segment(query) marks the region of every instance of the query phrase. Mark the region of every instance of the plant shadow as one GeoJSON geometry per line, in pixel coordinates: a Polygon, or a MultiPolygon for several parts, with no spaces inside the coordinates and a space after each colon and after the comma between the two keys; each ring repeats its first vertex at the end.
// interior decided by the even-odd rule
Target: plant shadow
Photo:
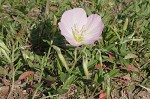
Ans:
{"type": "Polygon", "coordinates": [[[58,30],[57,26],[53,26],[50,20],[45,20],[41,22],[37,25],[37,27],[32,30],[31,33],[30,37],[30,41],[32,45],[31,50],[32,48],[32,51],[38,55],[44,56],[42,55],[44,55],[46,51],[47,53],[50,46],[50,44],[48,43],[52,42],[52,45],[61,46],[66,46],[64,41],[63,38],[64,40],[63,36],[60,35],[60,31],[58,30]]]}

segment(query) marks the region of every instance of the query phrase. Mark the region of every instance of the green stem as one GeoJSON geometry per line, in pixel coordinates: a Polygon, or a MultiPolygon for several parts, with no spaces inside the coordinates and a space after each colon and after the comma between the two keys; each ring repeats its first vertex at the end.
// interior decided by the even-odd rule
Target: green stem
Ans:
{"type": "Polygon", "coordinates": [[[38,80],[39,84],[41,82],[44,69],[43,67],[45,67],[47,63],[49,55],[50,55],[51,47],[50,45],[50,48],[49,48],[47,56],[44,56],[42,60],[41,69],[40,77],[39,78],[39,82],[38,80]],[[45,57],[46,57],[46,58],[45,59],[45,57]]]}
{"type": "Polygon", "coordinates": [[[39,84],[41,82],[44,69],[42,65],[41,67],[41,71],[40,76],[38,82],[39,84]]]}
{"type": "Polygon", "coordinates": [[[36,94],[38,90],[42,85],[44,83],[41,83],[36,89],[33,95],[32,99],[35,99],[36,94]]]}
{"type": "Polygon", "coordinates": [[[114,28],[110,27],[114,32],[118,38],[119,40],[120,42],[121,40],[121,38],[117,31],[115,27],[114,28]]]}
{"type": "Polygon", "coordinates": [[[89,79],[89,72],[87,66],[88,62],[87,57],[87,54],[85,52],[86,56],[86,58],[84,55],[83,58],[83,66],[84,72],[86,76],[87,79],[89,79]]]}
{"type": "Polygon", "coordinates": [[[103,66],[102,61],[101,51],[98,49],[96,49],[99,53],[100,56],[99,57],[100,66],[99,71],[100,71],[100,75],[103,75],[103,71],[102,64],[103,66]]]}
{"type": "Polygon", "coordinates": [[[12,48],[11,61],[10,65],[12,68],[12,85],[9,93],[7,99],[10,99],[12,93],[14,88],[15,82],[15,70],[13,62],[14,62],[14,46],[12,46],[12,48]]]}
{"type": "Polygon", "coordinates": [[[85,62],[83,58],[83,66],[84,72],[85,74],[87,79],[89,79],[89,74],[87,66],[87,61],[85,59],[85,62]]]}
{"type": "Polygon", "coordinates": [[[86,46],[84,46],[83,53],[85,53],[85,56],[83,56],[83,66],[84,72],[86,76],[87,79],[89,79],[89,72],[87,66],[88,65],[87,54],[85,52],[86,46]]]}
{"type": "Polygon", "coordinates": [[[12,87],[14,87],[15,77],[15,70],[13,62],[14,62],[14,46],[12,46],[12,56],[11,63],[13,76],[12,81],[12,87]]]}
{"type": "Polygon", "coordinates": [[[73,64],[70,70],[70,72],[73,70],[77,62],[77,59],[75,59],[73,64]]]}
{"type": "Polygon", "coordinates": [[[71,69],[69,70],[72,71],[73,70],[78,61],[82,56],[83,53],[86,48],[85,45],[83,49],[81,52],[80,52],[78,56],[77,55],[77,49],[78,51],[80,47],[75,48],[74,57],[74,62],[71,69]]]}
{"type": "Polygon", "coordinates": [[[100,55],[99,59],[100,63],[100,70],[101,76],[103,74],[103,70],[102,66],[103,64],[102,63],[102,59],[101,52],[99,50],[100,55]]]}

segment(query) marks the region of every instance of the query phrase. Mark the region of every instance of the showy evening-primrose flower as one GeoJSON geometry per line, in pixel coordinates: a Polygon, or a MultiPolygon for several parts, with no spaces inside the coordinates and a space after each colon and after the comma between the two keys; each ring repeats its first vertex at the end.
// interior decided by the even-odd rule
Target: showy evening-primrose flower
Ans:
{"type": "Polygon", "coordinates": [[[70,44],[74,46],[79,46],[85,44],[85,45],[88,44],[93,44],[93,43],[101,38],[101,34],[104,27],[104,25],[102,21],[100,16],[96,14],[93,14],[88,17],[87,16],[85,11],[81,8],[75,8],[71,10],[69,10],[64,12],[60,21],[58,24],[59,24],[59,27],[61,31],[61,33],[70,44]]]}

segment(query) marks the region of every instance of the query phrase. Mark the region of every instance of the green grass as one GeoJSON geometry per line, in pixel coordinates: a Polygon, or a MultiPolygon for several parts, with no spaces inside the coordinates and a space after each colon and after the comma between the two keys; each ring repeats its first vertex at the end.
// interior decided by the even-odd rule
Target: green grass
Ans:
{"type": "Polygon", "coordinates": [[[141,97],[146,97],[150,88],[150,50],[150,4],[149,0],[61,0],[0,0],[0,79],[0,99],[9,98],[12,96],[19,98],[23,97],[29,99],[61,98],[68,94],[75,99],[77,98],[90,99],[98,98],[101,93],[106,92],[109,99],[116,97],[119,99],[122,98],[132,97],[136,98],[141,97]],[[63,12],[69,9],[75,8],[76,7],[84,8],[88,15],[95,13],[101,15],[103,21],[105,25],[102,35],[103,39],[92,45],[77,47],[73,47],[69,45],[61,34],[57,24],[59,21],[63,12]],[[88,66],[89,78],[84,73],[84,66],[88,66]],[[100,68],[98,69],[94,68],[100,63],[100,68]],[[25,74],[22,73],[27,71],[32,71],[25,74]],[[3,90],[7,91],[2,95],[3,90]],[[66,70],[66,66],[70,68],[66,70]],[[19,77],[22,74],[23,78],[19,77]],[[15,92],[19,94],[16,96],[15,92]],[[10,87],[10,90],[6,89],[10,87]],[[23,91],[27,91],[24,94],[23,91]]]}

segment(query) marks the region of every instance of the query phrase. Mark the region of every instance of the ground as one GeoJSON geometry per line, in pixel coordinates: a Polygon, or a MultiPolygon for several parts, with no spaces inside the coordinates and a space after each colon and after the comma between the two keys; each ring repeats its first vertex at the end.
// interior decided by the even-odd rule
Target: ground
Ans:
{"type": "Polygon", "coordinates": [[[150,4],[149,0],[1,0],[0,3],[0,99],[73,99],[103,99],[107,98],[112,99],[149,99],[150,95],[150,49],[150,16],[150,4]],[[104,24],[104,28],[102,34],[102,39],[91,45],[84,45],[76,47],[70,45],[61,34],[58,24],[63,13],[68,10],[74,8],[82,8],[86,11],[87,15],[96,14],[100,15],[104,24]],[[84,72],[83,65],[86,65],[88,69],[88,80],[84,72]],[[68,66],[70,70],[66,70],[65,66],[68,66]]]}

